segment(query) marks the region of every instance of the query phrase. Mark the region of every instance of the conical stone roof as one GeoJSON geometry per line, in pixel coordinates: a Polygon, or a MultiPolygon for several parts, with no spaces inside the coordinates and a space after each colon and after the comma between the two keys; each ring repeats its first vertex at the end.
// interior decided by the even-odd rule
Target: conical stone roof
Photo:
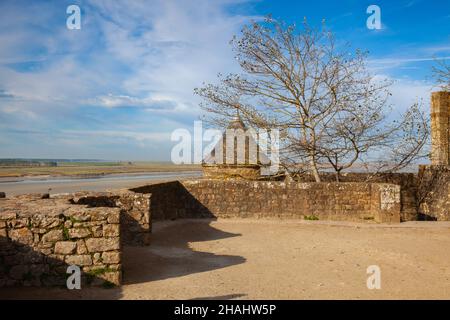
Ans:
{"type": "Polygon", "coordinates": [[[253,136],[247,132],[247,128],[238,113],[237,113],[228,124],[227,129],[237,130],[234,135],[234,147],[233,158],[227,158],[226,147],[227,145],[226,140],[227,130],[222,134],[222,138],[215,147],[203,160],[203,165],[221,165],[252,166],[252,167],[261,165],[261,161],[264,163],[268,163],[268,158],[266,154],[259,152],[259,147],[253,136]],[[238,162],[238,148],[239,144],[237,141],[240,139],[245,141],[245,150],[239,150],[245,152],[244,162],[238,162]],[[215,153],[216,150],[222,150],[222,161],[217,161],[215,153]],[[252,155],[249,153],[256,150],[256,154],[252,155]]]}

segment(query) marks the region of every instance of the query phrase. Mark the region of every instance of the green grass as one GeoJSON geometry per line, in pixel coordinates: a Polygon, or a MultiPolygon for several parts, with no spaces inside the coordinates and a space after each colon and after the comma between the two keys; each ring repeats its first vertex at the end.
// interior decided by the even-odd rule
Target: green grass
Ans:
{"type": "Polygon", "coordinates": [[[69,229],[64,226],[64,225],[63,223],[61,228],[63,232],[63,240],[66,241],[70,240],[69,231],[69,229]]]}
{"type": "Polygon", "coordinates": [[[103,267],[105,268],[98,268],[88,272],[87,274],[88,274],[92,276],[96,276],[104,274],[109,272],[113,272],[117,271],[113,269],[108,267],[103,267]]]}
{"type": "Polygon", "coordinates": [[[71,221],[72,225],[76,223],[77,223],[84,222],[73,217],[70,217],[69,220],[71,221]]]}
{"type": "Polygon", "coordinates": [[[304,220],[308,220],[312,221],[319,220],[319,218],[317,216],[313,215],[309,216],[304,216],[304,220]]]}
{"type": "MultiPolygon", "coordinates": [[[[113,269],[108,267],[103,267],[105,268],[100,268],[92,270],[86,273],[86,280],[88,284],[91,284],[94,280],[97,277],[106,273],[110,272],[114,272],[117,271],[113,269]]],[[[115,284],[112,283],[106,280],[101,285],[105,288],[111,288],[115,287],[115,284]]]]}

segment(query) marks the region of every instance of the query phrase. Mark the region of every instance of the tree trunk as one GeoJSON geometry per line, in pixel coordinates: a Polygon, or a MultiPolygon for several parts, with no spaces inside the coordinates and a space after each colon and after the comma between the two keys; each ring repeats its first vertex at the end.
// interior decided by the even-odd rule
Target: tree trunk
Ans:
{"type": "Polygon", "coordinates": [[[314,156],[311,156],[310,165],[310,169],[312,172],[316,183],[317,182],[321,182],[321,179],[318,171],[316,162],[314,156]]]}
{"type": "Polygon", "coordinates": [[[337,170],[336,173],[336,182],[340,182],[340,170],[337,170]]]}

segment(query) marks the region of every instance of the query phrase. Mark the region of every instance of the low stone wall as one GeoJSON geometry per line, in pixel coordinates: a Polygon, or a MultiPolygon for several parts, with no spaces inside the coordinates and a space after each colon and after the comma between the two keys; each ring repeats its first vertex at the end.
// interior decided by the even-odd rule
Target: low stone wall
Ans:
{"type": "MultiPolygon", "coordinates": [[[[342,173],[340,177],[341,182],[379,183],[394,184],[400,186],[401,209],[400,210],[401,221],[417,221],[419,212],[418,211],[417,191],[418,181],[417,174],[405,172],[399,173],[381,173],[375,174],[359,172],[350,172],[346,173],[342,173]]],[[[323,182],[334,182],[336,178],[334,173],[322,173],[321,178],[323,182]]],[[[314,178],[310,175],[305,174],[298,178],[300,182],[313,182],[314,178]]]]}
{"type": "Polygon", "coordinates": [[[391,184],[347,183],[293,183],[260,181],[226,181],[205,179],[180,181],[157,184],[131,189],[132,192],[151,194],[152,198],[150,209],[153,219],[164,219],[214,217],[293,218],[357,221],[373,220],[377,222],[400,222],[400,186],[391,184]]]}
{"type": "Polygon", "coordinates": [[[91,207],[115,207],[120,208],[121,213],[120,218],[121,238],[122,244],[131,245],[148,245],[150,240],[151,228],[150,203],[150,194],[135,193],[127,190],[120,190],[113,192],[89,192],[77,193],[71,196],[63,196],[74,204],[82,204],[91,207]]]}
{"type": "Polygon", "coordinates": [[[66,273],[68,265],[78,265],[82,271],[82,283],[96,285],[119,285],[121,280],[121,262],[120,239],[120,208],[98,208],[79,205],[73,205],[62,199],[45,199],[15,198],[15,199],[0,199],[0,286],[49,286],[60,285],[65,286],[68,274],[66,273]]]}
{"type": "Polygon", "coordinates": [[[67,277],[66,271],[69,264],[81,267],[83,284],[119,285],[121,280],[121,245],[149,245],[151,228],[150,205],[150,194],[133,193],[127,190],[120,190],[115,192],[83,192],[74,194],[54,196],[50,198],[48,194],[34,194],[0,199],[0,286],[41,286],[64,285],[67,277]]]}

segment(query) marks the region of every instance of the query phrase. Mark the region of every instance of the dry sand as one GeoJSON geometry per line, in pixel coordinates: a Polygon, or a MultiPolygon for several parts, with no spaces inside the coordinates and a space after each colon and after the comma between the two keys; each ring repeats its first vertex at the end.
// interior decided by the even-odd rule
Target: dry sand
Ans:
{"type": "Polygon", "coordinates": [[[120,288],[112,289],[92,288],[72,292],[64,289],[22,288],[0,288],[0,298],[117,299],[347,299],[450,299],[450,222],[415,222],[396,225],[382,225],[312,221],[232,220],[212,221],[202,220],[181,220],[155,223],[151,247],[125,247],[124,252],[124,285],[120,288]],[[367,275],[366,270],[369,265],[378,265],[381,269],[381,290],[369,290],[366,285],[367,275]]]}

